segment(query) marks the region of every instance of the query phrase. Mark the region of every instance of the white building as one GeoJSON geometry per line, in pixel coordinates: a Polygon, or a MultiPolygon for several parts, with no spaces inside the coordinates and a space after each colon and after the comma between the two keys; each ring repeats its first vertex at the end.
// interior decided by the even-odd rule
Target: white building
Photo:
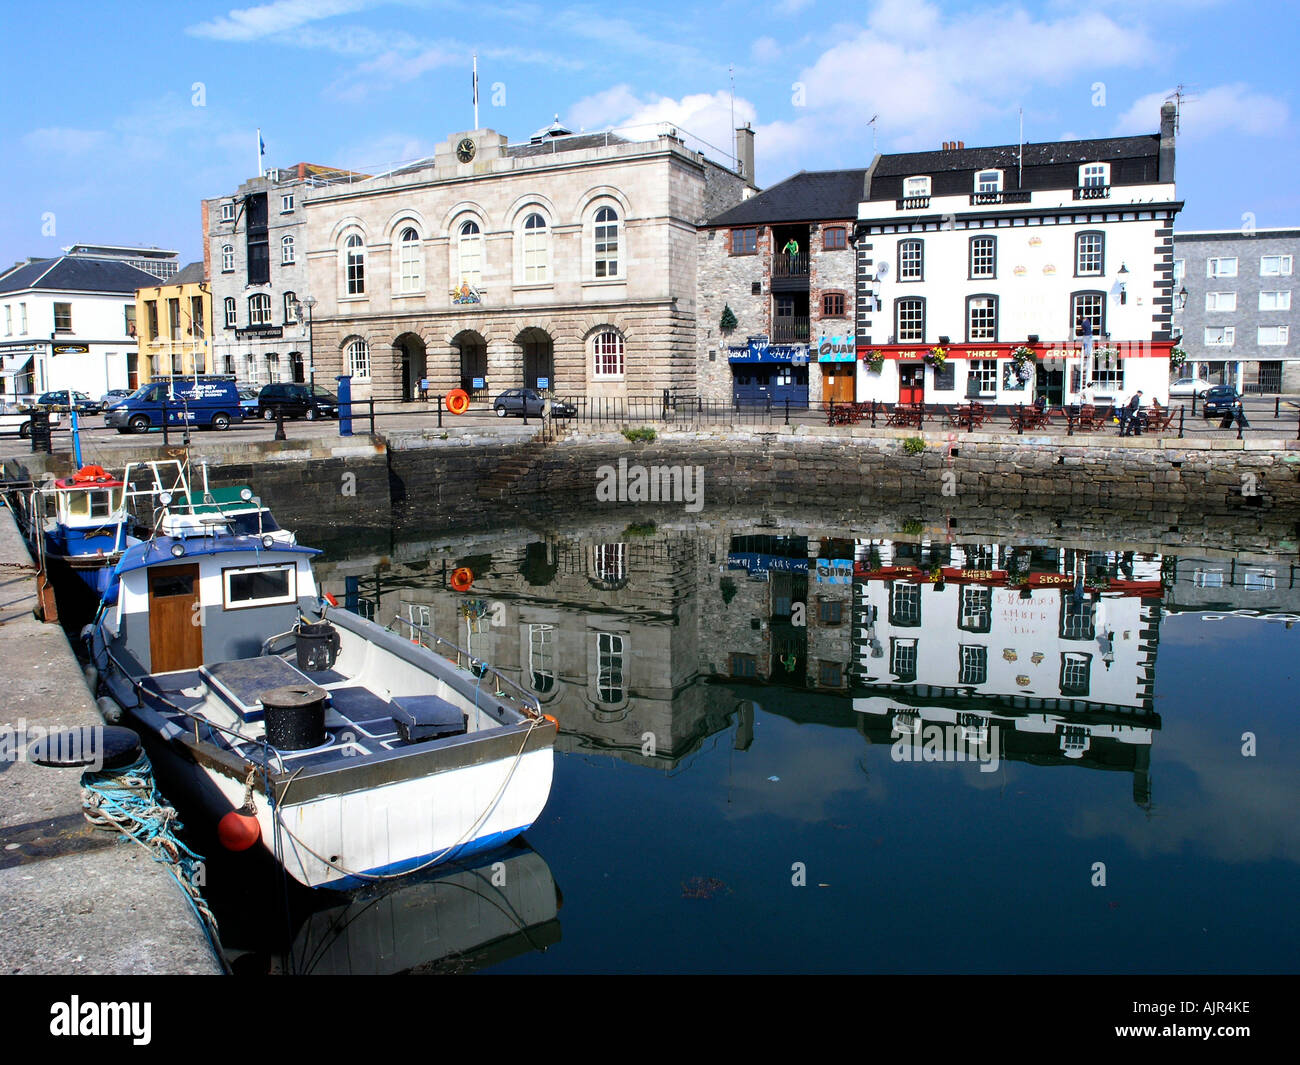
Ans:
{"type": "Polygon", "coordinates": [[[1029,403],[1040,392],[1051,405],[1076,402],[1087,384],[1098,402],[1124,398],[1141,388],[1147,399],[1167,400],[1172,304],[1172,224],[1178,210],[1174,182],[1174,105],[1162,107],[1160,133],[1144,136],[968,149],[954,141],[939,151],[877,156],[867,173],[856,226],[858,398],[951,404],[973,397],[987,404],[1029,403]],[[1035,357],[1019,375],[1012,354],[1023,346],[1035,357]],[[947,361],[933,365],[933,348],[943,348],[947,361]]]}
{"type": "Polygon", "coordinates": [[[97,399],[110,389],[130,388],[136,372],[135,290],[158,283],[155,276],[118,260],[67,254],[54,259],[32,259],[0,276],[0,391],[8,399],[59,389],[75,389],[97,399]]]}

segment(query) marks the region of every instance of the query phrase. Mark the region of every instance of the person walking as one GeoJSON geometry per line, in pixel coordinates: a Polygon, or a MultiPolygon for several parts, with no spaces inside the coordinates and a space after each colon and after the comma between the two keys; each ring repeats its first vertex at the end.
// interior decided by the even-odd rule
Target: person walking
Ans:
{"type": "Polygon", "coordinates": [[[1139,422],[1140,414],[1142,407],[1142,389],[1135,392],[1126,406],[1121,409],[1120,416],[1121,422],[1119,436],[1140,435],[1141,429],[1139,422]]]}

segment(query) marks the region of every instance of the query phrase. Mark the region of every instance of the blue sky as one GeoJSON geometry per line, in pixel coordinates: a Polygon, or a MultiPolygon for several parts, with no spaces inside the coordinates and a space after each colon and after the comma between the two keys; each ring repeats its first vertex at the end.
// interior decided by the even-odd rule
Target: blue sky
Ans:
{"type": "Polygon", "coordinates": [[[1161,100],[1179,84],[1186,86],[1177,160],[1181,228],[1238,227],[1248,215],[1259,227],[1300,225],[1296,59],[1300,21],[1294,1],[1015,0],[994,4],[940,0],[795,0],[615,4],[465,3],[461,0],[274,0],[250,4],[54,2],[6,6],[1,46],[8,104],[0,121],[6,147],[0,232],[0,266],[81,240],[175,247],[185,261],[201,256],[200,199],[230,192],[256,170],[256,128],[262,127],[269,167],[306,161],[368,169],[425,155],[451,132],[472,127],[470,55],[479,54],[480,123],[520,140],[558,116],[572,128],[636,127],[644,134],[666,121],[727,153],[731,149],[731,66],[736,120],[754,123],[759,183],[769,185],[798,170],[867,165],[872,154],[872,115],[880,152],[926,149],[957,138],[969,145],[1015,143],[1020,107],[1027,141],[1153,132],[1161,100]]]}

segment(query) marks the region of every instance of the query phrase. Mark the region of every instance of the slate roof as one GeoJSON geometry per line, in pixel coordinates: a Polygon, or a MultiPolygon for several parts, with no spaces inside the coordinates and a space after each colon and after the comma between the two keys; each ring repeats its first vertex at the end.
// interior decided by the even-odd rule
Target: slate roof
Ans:
{"type": "Polygon", "coordinates": [[[176,274],[165,282],[166,285],[180,285],[204,282],[205,278],[204,262],[200,260],[187,265],[176,274]]]}
{"type": "Polygon", "coordinates": [[[708,220],[707,226],[751,225],[856,218],[859,202],[863,199],[865,168],[818,171],[802,171],[708,220]]]}
{"type": "Polygon", "coordinates": [[[506,146],[505,154],[510,157],[525,157],[556,154],[563,152],[584,150],[616,144],[629,143],[628,139],[613,134],[599,133],[589,133],[545,138],[538,142],[532,142],[506,146]]]}
{"type": "Polygon", "coordinates": [[[76,256],[62,256],[55,259],[42,259],[22,265],[0,278],[0,293],[29,290],[74,291],[133,294],[138,288],[157,286],[161,280],[154,275],[119,261],[76,256]]]}
{"type": "MultiPolygon", "coordinates": [[[[1012,145],[880,155],[873,177],[908,176],[959,170],[994,169],[1014,169],[1020,162],[1020,146],[1012,145]]],[[[1158,157],[1160,138],[1158,134],[1140,136],[1025,144],[1023,150],[1025,167],[1092,162],[1105,162],[1126,158],[1158,157]]]]}

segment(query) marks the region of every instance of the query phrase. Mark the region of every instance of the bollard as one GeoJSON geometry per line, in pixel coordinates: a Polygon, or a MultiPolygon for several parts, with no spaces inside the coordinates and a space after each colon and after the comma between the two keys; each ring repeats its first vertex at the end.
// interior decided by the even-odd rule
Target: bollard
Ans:
{"type": "Polygon", "coordinates": [[[439,429],[443,427],[442,413],[443,411],[443,397],[440,393],[436,398],[437,408],[437,425],[439,429]]]}
{"type": "Polygon", "coordinates": [[[1194,417],[1197,412],[1196,406],[1197,402],[1198,396],[1193,388],[1192,397],[1192,407],[1191,412],[1194,417]]]}
{"type": "Polygon", "coordinates": [[[339,403],[339,437],[353,437],[353,408],[351,396],[351,375],[337,375],[336,380],[338,385],[337,392],[339,403]]]}
{"type": "Polygon", "coordinates": [[[1023,407],[1023,402],[1017,404],[1017,427],[1018,435],[1023,435],[1024,430],[1023,407]]]}
{"type": "Polygon", "coordinates": [[[1072,411],[1067,411],[1067,436],[1074,436],[1074,415],[1072,411]]]}
{"type": "Polygon", "coordinates": [[[835,406],[833,398],[829,401],[828,416],[828,425],[835,425],[835,416],[834,412],[835,406]]]}
{"type": "Polygon", "coordinates": [[[877,401],[873,400],[871,402],[871,424],[872,428],[876,428],[877,405],[877,401]]]}
{"type": "Polygon", "coordinates": [[[163,437],[163,445],[168,447],[169,443],[168,408],[168,404],[165,395],[161,404],[161,414],[163,437]]]}
{"type": "Polygon", "coordinates": [[[1178,438],[1181,439],[1184,437],[1184,424],[1185,406],[1180,405],[1179,412],[1179,421],[1178,438]]]}
{"type": "Polygon", "coordinates": [[[374,399],[372,395],[368,400],[369,428],[370,434],[372,437],[375,433],[375,422],[374,399]]]}
{"type": "Polygon", "coordinates": [[[788,426],[790,424],[789,419],[790,401],[788,395],[785,399],[785,407],[784,424],[788,426]]]}
{"type": "Polygon", "coordinates": [[[283,441],[287,439],[284,427],[284,410],[283,405],[276,406],[276,431],[273,439],[277,441],[283,441]]]}

